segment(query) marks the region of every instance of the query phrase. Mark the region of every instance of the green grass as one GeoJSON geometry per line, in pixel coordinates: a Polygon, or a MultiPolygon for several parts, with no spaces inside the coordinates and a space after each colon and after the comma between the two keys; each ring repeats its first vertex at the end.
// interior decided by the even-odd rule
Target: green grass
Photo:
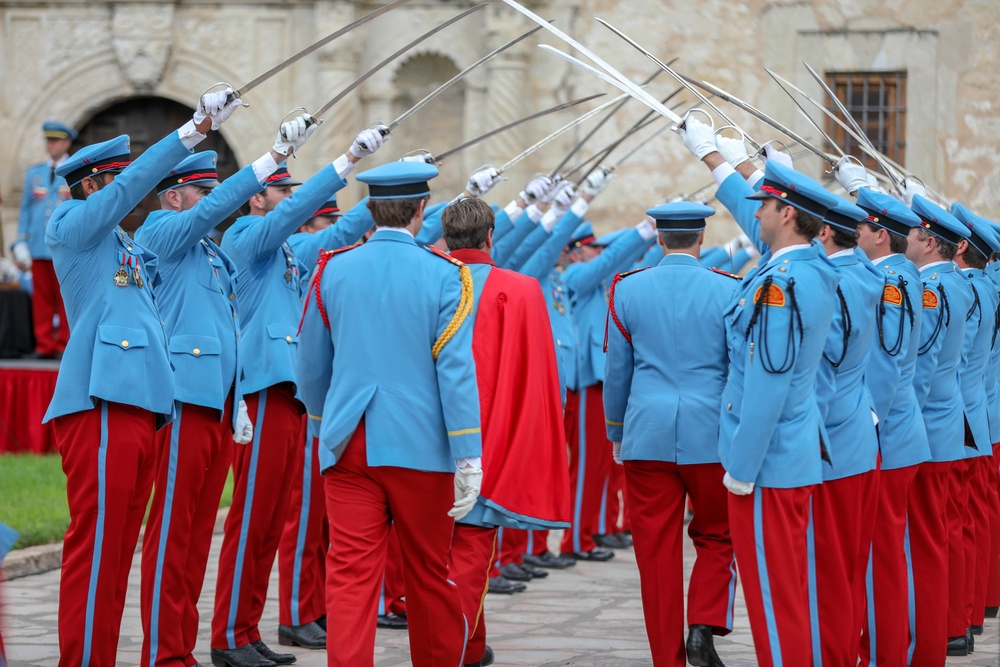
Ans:
{"type": "MultiPolygon", "coordinates": [[[[65,486],[65,477],[62,471],[60,458],[57,454],[37,455],[8,454],[0,456],[0,521],[12,527],[20,533],[15,549],[41,544],[55,543],[61,540],[69,524],[69,515],[65,486]]],[[[233,485],[232,473],[230,471],[219,506],[226,507],[231,504],[233,485]]]]}

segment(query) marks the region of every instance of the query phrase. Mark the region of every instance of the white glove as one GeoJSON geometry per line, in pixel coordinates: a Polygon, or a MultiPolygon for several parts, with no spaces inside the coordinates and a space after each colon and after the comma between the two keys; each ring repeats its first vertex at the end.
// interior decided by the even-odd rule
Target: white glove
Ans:
{"type": "Polygon", "coordinates": [[[390,138],[388,126],[378,122],[374,128],[368,128],[359,132],[350,148],[350,152],[357,158],[362,158],[373,154],[390,138]]]}
{"type": "Polygon", "coordinates": [[[22,240],[14,243],[11,249],[15,264],[23,271],[30,269],[32,264],[32,259],[27,242],[22,240]]]}
{"type": "Polygon", "coordinates": [[[404,156],[399,159],[399,161],[406,162],[422,162],[428,164],[434,164],[434,159],[432,154],[426,151],[422,151],[417,153],[404,156]]]}
{"type": "Polygon", "coordinates": [[[862,166],[856,162],[850,161],[845,157],[839,161],[834,170],[836,179],[841,185],[847,193],[852,194],[858,190],[870,186],[868,171],[862,166]]]}
{"type": "Polygon", "coordinates": [[[700,160],[710,153],[718,150],[716,136],[712,127],[694,118],[688,117],[683,126],[677,129],[683,140],[684,144],[695,157],[700,160]]]}
{"type": "Polygon", "coordinates": [[[224,90],[206,93],[201,98],[198,106],[193,115],[194,124],[199,124],[207,117],[211,117],[213,130],[218,130],[221,126],[235,111],[242,103],[240,99],[234,96],[232,100],[227,102],[228,97],[235,94],[231,87],[226,87],[224,90]]]}
{"type": "Polygon", "coordinates": [[[573,183],[567,181],[563,181],[556,187],[556,191],[552,199],[554,206],[559,208],[564,211],[569,209],[576,197],[576,189],[573,183]]]}
{"type": "Polygon", "coordinates": [[[555,182],[546,175],[542,175],[531,180],[519,194],[519,196],[525,203],[530,204],[539,201],[548,201],[544,199],[555,187],[555,182]]]}
{"type": "Polygon", "coordinates": [[[773,159],[778,164],[785,166],[789,168],[793,168],[793,165],[791,156],[768,143],[763,148],[762,159],[765,165],[768,161],[773,159]]]}
{"type": "Polygon", "coordinates": [[[732,478],[728,472],[726,472],[723,479],[723,483],[729,491],[735,495],[742,496],[748,495],[753,492],[755,484],[752,482],[744,482],[732,478]]]}
{"type": "Polygon", "coordinates": [[[907,206],[911,206],[914,195],[920,194],[923,198],[927,196],[926,187],[912,178],[904,178],[902,195],[904,202],[907,206]]]}
{"type": "Polygon", "coordinates": [[[616,464],[622,465],[623,463],[621,457],[621,442],[613,442],[613,459],[616,464]]]}
{"type": "Polygon", "coordinates": [[[613,176],[611,172],[602,167],[595,170],[588,175],[581,187],[581,192],[593,197],[598,195],[606,188],[613,176]]]}
{"type": "Polygon", "coordinates": [[[448,515],[456,519],[461,519],[471,511],[480,493],[483,473],[481,467],[456,468],[454,485],[455,495],[455,502],[448,515]]]}
{"type": "Polygon", "coordinates": [[[253,438],[253,425],[249,417],[246,403],[242,400],[239,401],[236,423],[234,428],[233,439],[237,444],[245,445],[251,442],[253,438]]]}
{"type": "Polygon", "coordinates": [[[734,169],[744,162],[750,159],[746,147],[745,143],[742,138],[731,138],[723,136],[716,136],[716,141],[717,149],[721,155],[734,169]]]}
{"type": "Polygon", "coordinates": [[[310,114],[303,114],[281,125],[273,150],[278,153],[287,156],[293,155],[300,149],[315,130],[317,126],[314,122],[310,123],[311,118],[310,114]]]}
{"type": "Polygon", "coordinates": [[[545,194],[540,197],[540,201],[546,204],[551,203],[559,191],[559,187],[565,180],[560,174],[556,174],[552,181],[552,186],[545,194]]]}
{"type": "Polygon", "coordinates": [[[483,167],[473,172],[470,176],[465,190],[474,196],[479,197],[487,193],[490,189],[503,180],[498,169],[491,167],[483,167]]]}

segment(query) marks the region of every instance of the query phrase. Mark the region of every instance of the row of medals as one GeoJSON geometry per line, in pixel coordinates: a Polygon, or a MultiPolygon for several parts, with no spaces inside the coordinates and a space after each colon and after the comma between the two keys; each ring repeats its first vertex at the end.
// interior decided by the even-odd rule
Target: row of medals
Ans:
{"type": "Polygon", "coordinates": [[[131,278],[137,287],[142,288],[144,284],[141,274],[140,268],[137,266],[132,269],[131,272],[127,271],[125,267],[121,266],[114,274],[114,283],[117,287],[122,288],[127,287],[131,278]]]}

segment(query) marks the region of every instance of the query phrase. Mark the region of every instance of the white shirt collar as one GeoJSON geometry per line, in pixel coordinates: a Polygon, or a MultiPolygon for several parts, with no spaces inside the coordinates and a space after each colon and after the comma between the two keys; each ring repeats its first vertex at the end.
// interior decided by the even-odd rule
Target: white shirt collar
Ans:
{"type": "Polygon", "coordinates": [[[400,227],[396,227],[376,226],[375,230],[376,232],[383,231],[393,232],[398,233],[402,233],[411,237],[411,238],[415,238],[413,234],[408,229],[400,227]]]}
{"type": "Polygon", "coordinates": [[[940,265],[951,264],[951,261],[941,260],[939,261],[932,262],[920,267],[920,272],[940,265]]]}
{"type": "Polygon", "coordinates": [[[854,256],[855,252],[853,248],[847,248],[849,249],[844,249],[836,252],[831,255],[829,255],[829,259],[841,257],[854,256]]]}
{"type": "Polygon", "coordinates": [[[774,252],[768,264],[773,263],[777,259],[783,255],[796,250],[804,249],[809,248],[811,244],[797,244],[791,245],[774,252]]]}
{"type": "Polygon", "coordinates": [[[900,253],[891,253],[889,254],[875,259],[871,261],[874,265],[878,265],[889,258],[900,253]]]}

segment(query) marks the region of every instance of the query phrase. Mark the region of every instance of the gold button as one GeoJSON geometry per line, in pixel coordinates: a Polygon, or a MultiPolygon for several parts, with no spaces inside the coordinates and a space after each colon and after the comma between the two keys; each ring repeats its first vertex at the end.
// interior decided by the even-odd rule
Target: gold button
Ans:
{"type": "Polygon", "coordinates": [[[745,299],[740,299],[737,305],[741,307],[745,305],[745,299]]]}
{"type": "Polygon", "coordinates": [[[731,411],[732,407],[732,403],[731,402],[727,404],[727,411],[731,411]]]}
{"type": "Polygon", "coordinates": [[[193,354],[197,356],[198,354],[199,356],[201,352],[199,348],[194,348],[193,350],[193,354]]]}
{"type": "Polygon", "coordinates": [[[235,294],[231,294],[229,297],[230,300],[234,300],[235,298],[235,294]]]}
{"type": "Polygon", "coordinates": [[[286,341],[290,343],[292,342],[292,337],[290,336],[286,336],[286,341]]]}
{"type": "Polygon", "coordinates": [[[129,342],[126,340],[122,340],[121,345],[123,348],[127,348],[129,346],[129,342]]]}

